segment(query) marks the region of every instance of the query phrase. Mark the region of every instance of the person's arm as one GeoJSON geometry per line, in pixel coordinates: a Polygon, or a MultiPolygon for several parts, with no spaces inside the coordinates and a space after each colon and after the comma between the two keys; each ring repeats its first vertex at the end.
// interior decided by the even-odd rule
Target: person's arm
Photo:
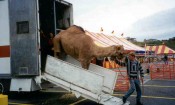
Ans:
{"type": "Polygon", "coordinates": [[[123,62],[121,61],[116,58],[115,61],[118,65],[122,66],[126,66],[127,58],[125,58],[125,62],[123,62]]]}
{"type": "Polygon", "coordinates": [[[138,67],[138,68],[140,72],[140,76],[143,78],[144,77],[144,73],[141,65],[139,62],[138,67]]]}

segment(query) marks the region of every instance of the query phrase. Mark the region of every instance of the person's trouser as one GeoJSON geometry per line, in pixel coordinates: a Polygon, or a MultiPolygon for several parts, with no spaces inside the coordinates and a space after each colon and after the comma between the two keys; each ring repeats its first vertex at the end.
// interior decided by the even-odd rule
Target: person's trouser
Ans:
{"type": "Polygon", "coordinates": [[[165,61],[165,64],[168,64],[168,61],[165,61]]]}
{"type": "Polygon", "coordinates": [[[136,100],[138,101],[136,102],[140,101],[141,97],[141,91],[140,84],[140,80],[138,79],[130,79],[130,88],[126,94],[125,93],[124,98],[128,99],[127,98],[136,90],[137,94],[136,100]]]}

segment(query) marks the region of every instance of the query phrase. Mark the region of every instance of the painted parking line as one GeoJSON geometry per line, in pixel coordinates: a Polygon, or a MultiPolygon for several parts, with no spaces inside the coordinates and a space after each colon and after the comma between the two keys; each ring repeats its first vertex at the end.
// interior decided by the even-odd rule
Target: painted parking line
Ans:
{"type": "Polygon", "coordinates": [[[8,104],[13,105],[33,105],[35,104],[30,104],[18,103],[14,103],[8,102],[8,104]]]}
{"type": "Polygon", "coordinates": [[[144,76],[150,75],[146,73],[145,72],[144,76]]]}
{"type": "MultiPolygon", "coordinates": [[[[173,97],[163,97],[151,96],[144,96],[144,95],[141,97],[146,98],[151,98],[158,99],[162,99],[175,100],[175,98],[173,97]]],[[[113,94],[113,96],[123,96],[125,94],[113,94]]],[[[136,97],[136,95],[131,95],[133,98],[133,96],[136,97]]]]}
{"type": "Polygon", "coordinates": [[[144,85],[144,87],[154,87],[167,88],[175,88],[175,86],[168,86],[156,85],[144,85]]]}
{"type": "Polygon", "coordinates": [[[145,78],[143,84],[148,83],[146,82],[150,81],[150,79],[146,79],[145,81],[145,78]]]}
{"type": "Polygon", "coordinates": [[[83,99],[81,100],[80,100],[71,104],[68,105],[75,105],[84,101],[88,99],[83,99]]]}
{"type": "Polygon", "coordinates": [[[175,100],[175,98],[173,97],[163,97],[151,96],[141,96],[145,98],[149,98],[162,99],[175,100]]]}
{"type": "Polygon", "coordinates": [[[46,92],[53,93],[70,93],[72,92],[66,91],[57,91],[53,90],[55,91],[49,90],[41,90],[41,92],[43,92],[48,93],[46,92]]]}

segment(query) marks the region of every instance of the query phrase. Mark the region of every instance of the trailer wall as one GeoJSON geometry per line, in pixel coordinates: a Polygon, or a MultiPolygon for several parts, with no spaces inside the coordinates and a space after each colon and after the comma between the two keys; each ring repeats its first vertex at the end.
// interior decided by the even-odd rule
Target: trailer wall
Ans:
{"type": "Polygon", "coordinates": [[[10,36],[8,35],[10,35],[9,31],[10,33],[9,26],[9,13],[8,4],[8,0],[3,0],[1,1],[0,2],[0,77],[4,77],[2,76],[11,74],[10,65],[10,36]]]}

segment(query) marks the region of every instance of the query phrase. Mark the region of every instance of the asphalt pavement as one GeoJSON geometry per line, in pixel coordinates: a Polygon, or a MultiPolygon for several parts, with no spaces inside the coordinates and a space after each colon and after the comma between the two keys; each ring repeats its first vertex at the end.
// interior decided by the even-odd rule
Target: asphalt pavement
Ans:
{"type": "MultiPolygon", "coordinates": [[[[72,94],[68,92],[65,90],[46,82],[47,89],[43,89],[43,90],[37,92],[27,93],[20,93],[16,92],[12,93],[8,93],[9,105],[99,105],[97,103],[87,99],[81,97],[77,99],[74,94],[72,94]]],[[[145,75],[144,83],[142,91],[143,93],[142,97],[142,101],[144,105],[175,105],[175,80],[150,80],[148,73],[147,75],[145,75]]],[[[129,100],[131,104],[129,105],[135,105],[136,103],[136,92],[135,92],[128,98],[128,102],[129,100]]],[[[126,93],[124,92],[114,92],[114,96],[122,98],[121,97],[126,93]]]]}

